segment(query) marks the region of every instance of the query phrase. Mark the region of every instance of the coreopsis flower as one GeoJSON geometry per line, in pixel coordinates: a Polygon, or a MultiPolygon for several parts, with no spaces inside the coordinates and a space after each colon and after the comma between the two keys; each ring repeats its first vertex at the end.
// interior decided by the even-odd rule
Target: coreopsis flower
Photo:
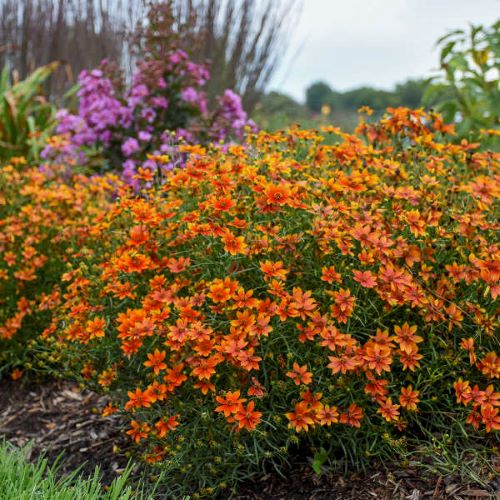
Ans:
{"type": "Polygon", "coordinates": [[[307,432],[310,426],[314,425],[314,420],[311,414],[311,411],[308,406],[307,402],[300,402],[295,405],[293,412],[289,412],[285,414],[289,421],[289,427],[293,429],[297,432],[305,431],[307,432]]]}
{"type": "Polygon", "coordinates": [[[401,390],[399,400],[401,407],[406,409],[410,411],[417,411],[417,405],[420,401],[418,397],[420,393],[416,390],[413,389],[412,385],[409,385],[405,388],[404,386],[401,390]]]}
{"type": "Polygon", "coordinates": [[[155,349],[154,353],[147,353],[148,361],[144,362],[144,366],[154,369],[153,370],[156,375],[160,374],[159,373],[167,368],[167,364],[164,362],[166,355],[166,351],[162,351],[155,349]]]}
{"type": "Polygon", "coordinates": [[[150,426],[146,423],[142,422],[138,422],[132,419],[131,424],[131,429],[125,432],[137,443],[138,443],[143,439],[147,438],[151,430],[150,426]]]}
{"type": "Polygon", "coordinates": [[[307,365],[299,366],[297,362],[293,362],[293,371],[289,371],[286,375],[293,380],[296,385],[302,385],[300,384],[309,385],[312,381],[312,373],[308,371],[307,365]]]}
{"type": "Polygon", "coordinates": [[[388,398],[380,405],[380,408],[376,411],[381,414],[385,420],[389,422],[398,420],[399,416],[399,410],[400,406],[392,403],[392,398],[388,398]]]}
{"type": "Polygon", "coordinates": [[[260,422],[261,420],[262,413],[254,409],[255,405],[255,401],[250,401],[247,406],[241,405],[234,415],[234,419],[236,420],[238,425],[238,429],[245,429],[249,431],[254,430],[260,422]]]}
{"type": "Polygon", "coordinates": [[[215,412],[222,412],[226,418],[235,414],[239,410],[241,406],[247,399],[240,397],[240,391],[236,391],[234,392],[229,392],[224,396],[217,396],[216,401],[221,404],[215,408],[215,412]]]}
{"type": "Polygon", "coordinates": [[[395,340],[399,345],[401,350],[407,353],[410,353],[414,351],[414,347],[419,343],[423,342],[423,338],[417,335],[416,336],[417,326],[410,326],[407,322],[402,326],[397,325],[394,327],[395,335],[395,340]]]}

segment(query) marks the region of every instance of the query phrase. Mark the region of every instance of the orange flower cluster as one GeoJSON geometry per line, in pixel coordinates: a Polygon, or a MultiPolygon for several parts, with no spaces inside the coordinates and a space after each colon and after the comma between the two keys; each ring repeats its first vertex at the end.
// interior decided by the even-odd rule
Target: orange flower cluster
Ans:
{"type": "Polygon", "coordinates": [[[112,178],[91,180],[84,176],[77,176],[64,180],[65,176],[55,170],[49,173],[35,168],[26,167],[22,158],[13,158],[11,163],[0,168],[0,362],[3,369],[20,364],[28,357],[27,341],[36,339],[49,320],[47,312],[60,302],[59,286],[67,258],[73,244],[82,245],[88,235],[93,215],[110,204],[110,195],[116,187],[112,178]]]}
{"type": "Polygon", "coordinates": [[[248,438],[280,446],[296,431],[304,435],[310,430],[327,433],[333,423],[340,429],[387,429],[396,433],[408,432],[408,421],[419,420],[421,425],[433,426],[429,406],[460,419],[462,408],[455,403],[450,380],[455,382],[458,402],[473,406],[468,422],[489,432],[498,429],[498,396],[492,384],[500,375],[500,361],[494,350],[498,319],[500,264],[498,206],[500,173],[498,153],[476,151],[478,145],[450,142],[451,129],[435,115],[398,108],[377,123],[362,123],[354,136],[329,127],[322,132],[336,136],[329,146],[320,133],[298,130],[272,134],[262,132],[250,138],[246,149],[233,145],[225,151],[186,146],[187,167],[167,174],[161,185],[140,195],[124,196],[89,228],[91,237],[66,276],[69,282],[56,319],[44,336],[57,338],[61,356],[90,383],[108,388],[115,407],[132,417],[131,438],[148,446],[148,461],[165,460],[181,448],[180,436],[198,444],[205,439],[214,447],[217,433],[232,429],[235,449],[248,438]]]}

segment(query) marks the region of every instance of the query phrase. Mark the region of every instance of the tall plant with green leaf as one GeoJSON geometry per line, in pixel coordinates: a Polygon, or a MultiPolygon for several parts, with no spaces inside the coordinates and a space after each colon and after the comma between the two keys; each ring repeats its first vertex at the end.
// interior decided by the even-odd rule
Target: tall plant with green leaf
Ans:
{"type": "Polygon", "coordinates": [[[482,131],[488,130],[498,144],[498,136],[493,131],[499,129],[500,99],[499,73],[500,63],[500,21],[496,21],[492,26],[477,26],[471,25],[469,31],[456,30],[439,39],[437,44],[440,48],[440,74],[432,79],[434,85],[430,85],[425,96],[426,103],[435,106],[444,116],[446,120],[457,122],[456,130],[459,136],[476,140],[482,131]]]}
{"type": "Polygon", "coordinates": [[[60,64],[56,62],[38,68],[24,80],[12,83],[10,68],[6,66],[0,74],[0,159],[7,159],[13,156],[24,156],[30,159],[37,159],[44,143],[44,139],[50,132],[54,124],[56,109],[43,95],[43,84],[60,64]]]}

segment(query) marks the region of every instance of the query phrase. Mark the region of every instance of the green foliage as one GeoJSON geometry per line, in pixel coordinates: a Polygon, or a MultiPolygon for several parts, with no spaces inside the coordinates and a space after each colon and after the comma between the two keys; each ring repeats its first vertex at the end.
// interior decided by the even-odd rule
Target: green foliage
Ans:
{"type": "Polygon", "coordinates": [[[60,172],[55,167],[49,172],[25,166],[26,161],[21,158],[12,158],[11,164],[0,166],[0,374],[20,366],[30,367],[27,362],[36,358],[36,339],[50,319],[50,308],[60,300],[59,290],[62,276],[66,269],[67,251],[72,242],[77,244],[86,238],[88,223],[102,207],[105,211],[110,204],[110,198],[116,187],[112,177],[99,177],[94,180],[78,175],[68,176],[64,166],[60,172]]]}
{"type": "Polygon", "coordinates": [[[34,499],[53,500],[124,500],[146,498],[141,494],[134,494],[131,488],[127,483],[131,471],[130,467],[106,489],[100,484],[100,470],[96,468],[93,476],[87,479],[78,478],[78,470],[65,477],[59,476],[57,465],[49,466],[47,459],[43,458],[33,464],[28,462],[29,448],[18,449],[4,441],[0,446],[0,498],[7,499],[30,500],[34,499]]]}
{"type": "Polygon", "coordinates": [[[421,106],[423,96],[427,86],[427,81],[419,79],[410,79],[403,83],[397,84],[394,90],[389,91],[367,87],[363,87],[344,92],[337,92],[324,82],[313,83],[306,91],[306,104],[301,104],[285,94],[274,92],[262,96],[252,117],[259,126],[266,130],[273,131],[286,129],[292,124],[297,124],[302,128],[317,128],[328,123],[333,123],[348,132],[354,131],[358,120],[357,110],[365,105],[373,109],[376,117],[380,117],[387,107],[405,106],[415,108],[421,106]]]}
{"type": "Polygon", "coordinates": [[[332,89],[324,82],[318,82],[311,85],[306,92],[306,104],[309,110],[316,113],[320,112],[323,105],[327,105],[334,111],[347,111],[354,112],[362,106],[366,105],[381,113],[388,107],[406,106],[415,108],[421,106],[421,100],[427,85],[426,81],[422,80],[409,80],[398,85],[392,90],[388,91],[365,86],[344,92],[338,92],[332,89]]]}
{"type": "Polygon", "coordinates": [[[320,112],[323,105],[328,104],[330,105],[336,93],[331,89],[329,85],[323,82],[316,82],[306,89],[306,104],[310,111],[318,113],[320,112]]]}
{"type": "Polygon", "coordinates": [[[461,30],[454,31],[439,39],[437,43],[440,48],[440,74],[433,79],[433,84],[429,88],[424,97],[426,103],[437,107],[447,121],[458,121],[456,131],[460,137],[467,137],[477,140],[482,129],[498,129],[499,124],[500,102],[499,72],[500,66],[500,21],[496,21],[491,27],[471,25],[468,32],[461,30]]]}
{"type": "Polygon", "coordinates": [[[54,105],[48,102],[42,94],[42,85],[60,64],[55,62],[37,69],[23,81],[11,83],[9,67],[5,67],[0,75],[0,159],[7,159],[13,156],[24,156],[30,159],[37,159],[45,139],[52,128],[56,109],[54,105]]]}
{"type": "Polygon", "coordinates": [[[259,473],[263,467],[280,467],[300,444],[315,451],[324,448],[314,459],[317,472],[327,457],[339,457],[350,466],[406,455],[408,440],[450,431],[454,440],[462,427],[478,441],[498,425],[493,379],[498,377],[496,299],[497,265],[498,157],[489,153],[472,153],[474,146],[453,144],[439,115],[398,108],[378,122],[362,122],[355,137],[332,129],[343,141],[327,147],[319,134],[303,130],[254,136],[246,149],[236,145],[225,150],[186,146],[183,152],[191,153],[187,167],[164,175],[161,184],[138,195],[124,196],[91,229],[96,238],[76,248],[64,298],[46,332],[65,370],[86,385],[108,393],[111,401],[105,412],[120,412],[131,421],[127,431],[145,458],[166,475],[170,496],[196,492],[208,496],[259,473]]]}

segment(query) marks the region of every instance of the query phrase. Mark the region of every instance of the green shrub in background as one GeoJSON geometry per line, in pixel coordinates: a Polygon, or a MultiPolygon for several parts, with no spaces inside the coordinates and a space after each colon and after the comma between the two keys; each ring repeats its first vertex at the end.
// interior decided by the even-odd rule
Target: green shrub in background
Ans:
{"type": "Polygon", "coordinates": [[[466,137],[476,141],[483,130],[489,130],[488,135],[493,136],[486,145],[483,138],[483,146],[498,146],[499,142],[500,84],[499,76],[500,62],[500,21],[496,21],[492,26],[470,26],[470,31],[456,30],[439,39],[437,43],[440,48],[440,74],[433,79],[434,84],[430,85],[424,97],[424,102],[428,105],[435,105],[436,109],[443,114],[446,121],[457,121],[456,131],[459,137],[466,137]]]}
{"type": "Polygon", "coordinates": [[[52,128],[56,111],[56,107],[43,96],[42,85],[57,68],[60,63],[54,62],[37,69],[23,81],[11,82],[11,73],[9,67],[5,67],[0,75],[0,159],[7,159],[13,156],[24,156],[30,159],[37,159],[46,139],[52,128]]]}

